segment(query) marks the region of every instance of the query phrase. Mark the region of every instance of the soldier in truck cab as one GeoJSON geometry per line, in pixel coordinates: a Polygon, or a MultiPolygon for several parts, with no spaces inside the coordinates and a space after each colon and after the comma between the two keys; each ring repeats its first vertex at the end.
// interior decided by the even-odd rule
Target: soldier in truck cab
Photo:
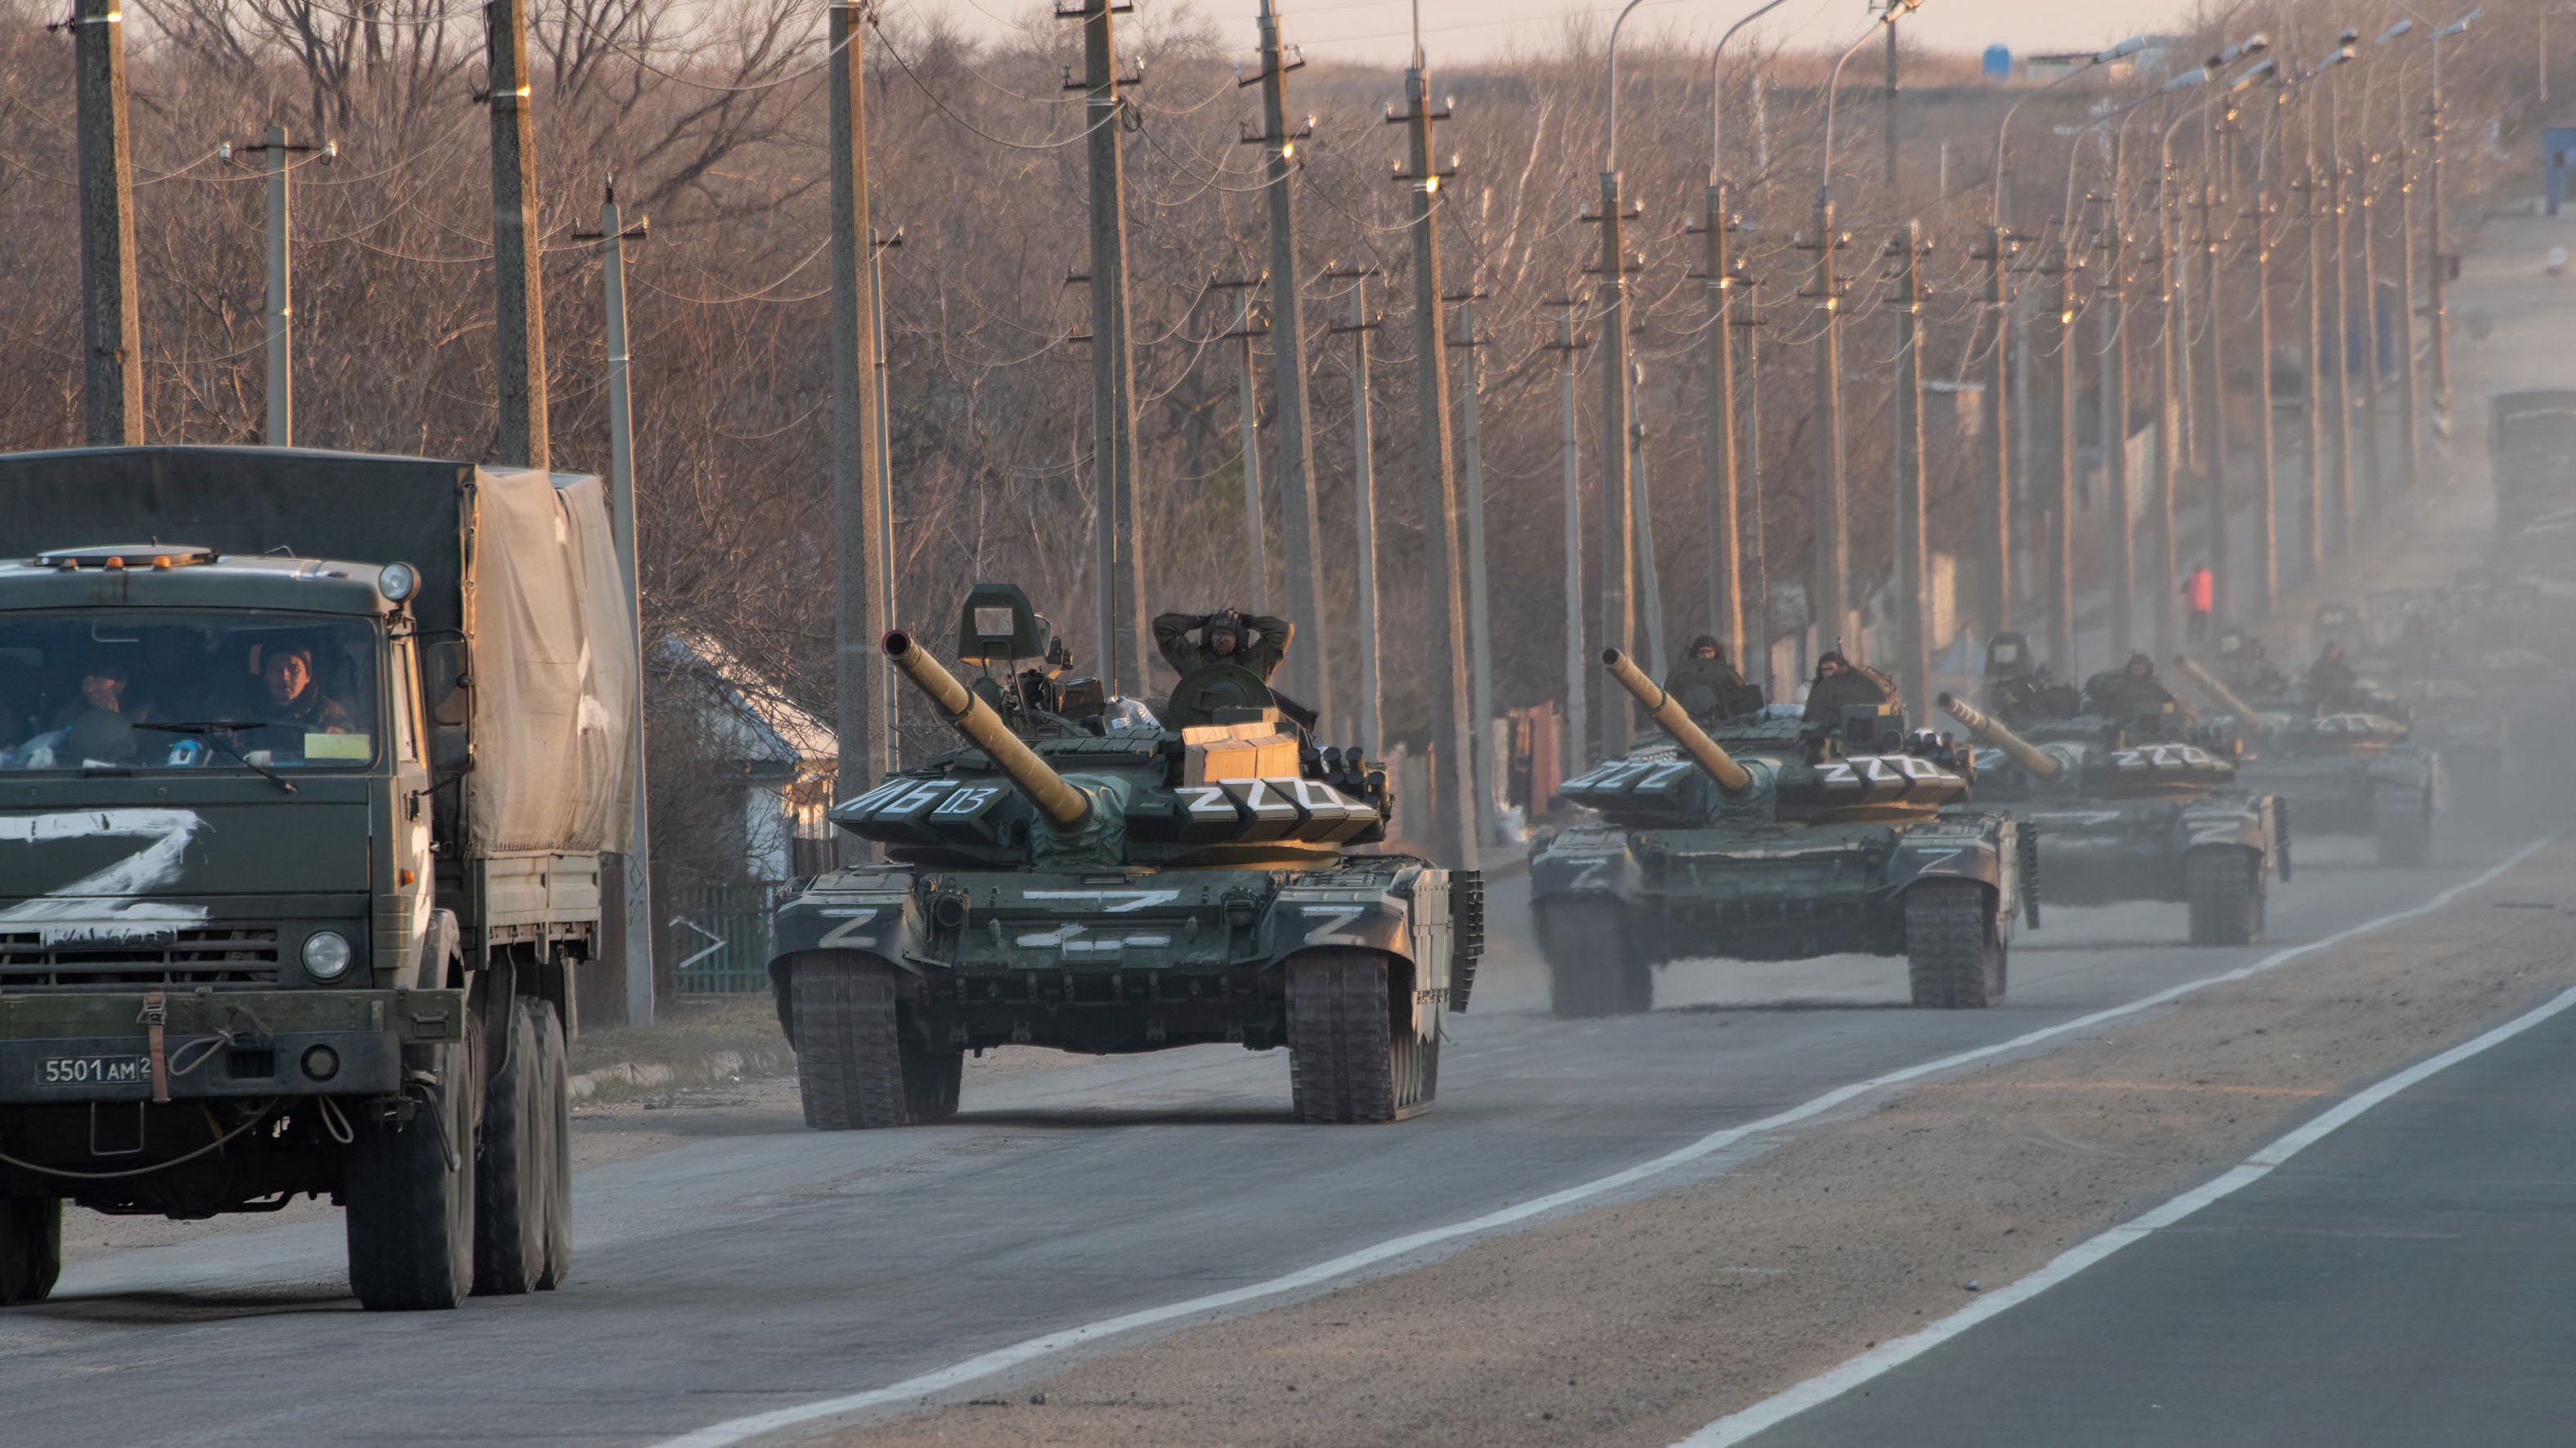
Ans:
{"type": "Polygon", "coordinates": [[[299,747],[301,734],[347,734],[357,730],[354,716],[346,705],[325,695],[316,677],[314,649],[304,644],[269,644],[263,649],[258,666],[260,686],[258,715],[265,721],[262,729],[254,732],[261,748],[299,747]]]}

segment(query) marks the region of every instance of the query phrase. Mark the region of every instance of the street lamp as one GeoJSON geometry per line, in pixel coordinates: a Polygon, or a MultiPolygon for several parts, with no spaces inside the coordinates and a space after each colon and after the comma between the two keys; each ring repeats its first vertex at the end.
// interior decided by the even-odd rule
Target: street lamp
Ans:
{"type": "Polygon", "coordinates": [[[1999,126],[1994,167],[1994,192],[1990,225],[1998,230],[2010,225],[2009,205],[2010,179],[2007,164],[2007,140],[2010,126],[2023,105],[2098,66],[2111,63],[2135,54],[2147,46],[2144,36],[2133,36],[2083,59],[2081,63],[2037,89],[2026,92],[2009,107],[1999,126]]]}

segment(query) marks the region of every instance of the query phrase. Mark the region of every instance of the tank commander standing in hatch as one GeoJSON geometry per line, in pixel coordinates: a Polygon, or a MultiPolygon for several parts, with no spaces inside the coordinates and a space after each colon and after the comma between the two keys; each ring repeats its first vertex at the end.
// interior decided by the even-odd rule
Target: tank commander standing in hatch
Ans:
{"type": "Polygon", "coordinates": [[[2143,652],[2133,653],[2124,668],[2117,673],[2099,674],[2088,680],[2085,691],[2087,705],[2095,711],[2121,719],[2159,712],[2177,701],[2156,675],[2152,658],[2143,652]]]}
{"type": "Polygon", "coordinates": [[[2349,710],[2355,707],[2358,676],[2344,656],[2343,646],[2338,642],[2330,641],[2324,645],[2319,657],[2307,670],[2302,683],[2303,696],[2312,712],[2323,713],[2349,710]]]}
{"type": "Polygon", "coordinates": [[[1683,706],[1696,722],[1707,727],[1760,710],[1766,702],[1762,689],[1749,683],[1725,655],[1724,649],[1714,636],[1704,634],[1695,638],[1665,681],[1664,691],[1683,706]]]}
{"type": "Polygon", "coordinates": [[[1247,616],[1229,607],[1203,616],[1171,612],[1156,617],[1153,627],[1156,644],[1165,662],[1182,676],[1215,664],[1229,664],[1248,669],[1266,683],[1279,667],[1293,635],[1293,626],[1282,619],[1265,615],[1247,616]],[[1200,635],[1195,643],[1189,637],[1194,630],[1200,635]]]}
{"type": "Polygon", "coordinates": [[[1839,727],[1842,710],[1849,707],[1866,707],[1901,702],[1894,684],[1885,674],[1849,660],[1840,650],[1825,652],[1819,659],[1807,696],[1802,717],[1806,723],[1823,723],[1839,727]]]}

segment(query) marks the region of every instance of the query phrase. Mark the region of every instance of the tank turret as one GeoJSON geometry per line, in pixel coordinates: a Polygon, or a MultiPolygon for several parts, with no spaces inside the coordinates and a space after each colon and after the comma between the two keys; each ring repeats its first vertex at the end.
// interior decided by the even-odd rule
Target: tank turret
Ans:
{"type": "Polygon", "coordinates": [[[2039,779],[2055,779],[2065,770],[2066,761],[2027,742],[1965,701],[1945,692],[1938,696],[1939,705],[1960,723],[1978,741],[1996,748],[2039,779]]]}
{"type": "Polygon", "coordinates": [[[1604,663],[1614,679],[1646,708],[1650,717],[1729,794],[1740,794],[1752,786],[1752,776],[1691,719],[1687,711],[1633,664],[1622,652],[1614,648],[1604,651],[1604,663]]]}

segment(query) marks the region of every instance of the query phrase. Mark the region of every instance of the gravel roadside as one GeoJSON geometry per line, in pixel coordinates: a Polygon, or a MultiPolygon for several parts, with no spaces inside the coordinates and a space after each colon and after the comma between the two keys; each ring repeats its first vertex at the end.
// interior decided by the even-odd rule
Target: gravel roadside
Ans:
{"type": "Polygon", "coordinates": [[[2466,1038],[2576,981],[2566,919],[2576,908],[2576,844],[2558,843],[2443,911],[2179,1003],[2030,1059],[1915,1090],[1860,1118],[1815,1128],[1709,1182],[1561,1219],[1412,1272],[1359,1283],[1287,1308],[1188,1331],[951,1407],[829,1438],[845,1448],[929,1445],[1663,1444],[1914,1327],[2042,1265],[2060,1251],[2234,1164],[2261,1142],[2369,1081],[2466,1038]]]}

